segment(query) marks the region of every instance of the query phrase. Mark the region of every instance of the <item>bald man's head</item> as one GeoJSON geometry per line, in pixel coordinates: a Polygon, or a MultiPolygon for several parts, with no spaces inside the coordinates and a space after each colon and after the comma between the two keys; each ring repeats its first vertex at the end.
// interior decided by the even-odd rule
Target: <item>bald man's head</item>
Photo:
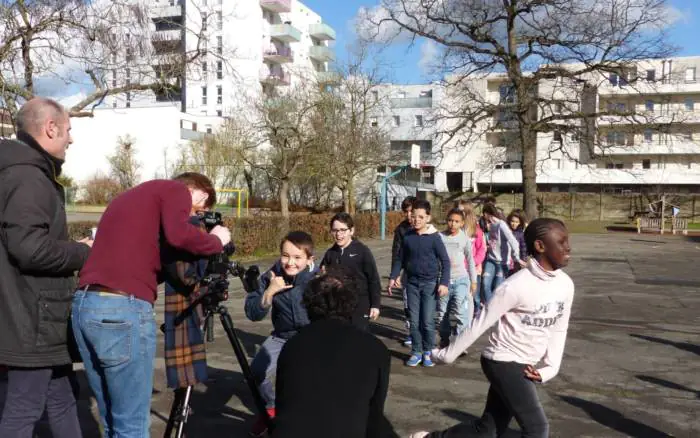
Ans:
{"type": "Polygon", "coordinates": [[[66,150],[72,141],[70,134],[70,120],[69,115],[65,108],[55,101],[51,99],[40,97],[35,97],[26,102],[19,111],[16,118],[17,128],[17,132],[24,132],[32,136],[41,147],[53,156],[62,160],[65,159],[66,150]]]}

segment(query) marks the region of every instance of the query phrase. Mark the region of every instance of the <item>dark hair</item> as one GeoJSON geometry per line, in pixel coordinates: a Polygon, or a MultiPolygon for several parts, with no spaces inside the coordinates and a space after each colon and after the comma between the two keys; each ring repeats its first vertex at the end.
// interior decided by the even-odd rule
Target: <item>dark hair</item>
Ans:
{"type": "Polygon", "coordinates": [[[291,231],[284,237],[280,243],[280,251],[281,253],[284,243],[288,241],[298,248],[304,250],[308,257],[312,257],[314,250],[314,245],[313,241],[312,236],[305,232],[301,231],[291,231]]]}
{"type": "Polygon", "coordinates": [[[412,208],[414,201],[415,203],[416,197],[412,196],[408,196],[402,201],[401,206],[401,210],[405,212],[410,208],[412,208]]]}
{"type": "Polygon", "coordinates": [[[465,219],[465,215],[463,211],[458,208],[454,208],[450,210],[447,215],[447,219],[448,219],[453,215],[457,215],[461,217],[463,221],[465,219]]]}
{"type": "Polygon", "coordinates": [[[179,181],[185,184],[188,188],[201,190],[207,194],[208,198],[205,204],[205,207],[210,208],[216,204],[217,197],[216,196],[216,192],[210,179],[202,174],[194,172],[187,172],[178,175],[173,178],[173,180],[179,181]]]}
{"type": "Polygon", "coordinates": [[[497,207],[492,203],[488,203],[484,204],[482,209],[482,213],[485,214],[499,218],[501,217],[500,213],[497,207]]]}
{"type": "Polygon", "coordinates": [[[353,219],[351,215],[345,212],[342,212],[335,214],[332,218],[330,222],[330,226],[332,230],[333,222],[338,221],[347,225],[348,228],[354,228],[354,223],[353,219]]]}
{"type": "Polygon", "coordinates": [[[538,240],[543,240],[552,228],[559,227],[566,230],[566,226],[563,221],[552,218],[537,218],[529,224],[524,233],[525,240],[528,254],[532,256],[536,256],[535,243],[538,240]]]}
{"type": "Polygon", "coordinates": [[[430,202],[426,200],[416,199],[413,203],[412,209],[414,210],[419,209],[424,209],[429,216],[431,213],[431,206],[430,202]]]}
{"type": "Polygon", "coordinates": [[[511,212],[507,217],[507,221],[510,222],[513,217],[518,218],[520,223],[518,229],[522,230],[523,228],[524,230],[525,223],[525,219],[524,215],[521,210],[517,209],[511,212]]]}
{"type": "Polygon", "coordinates": [[[357,303],[359,291],[359,285],[356,271],[346,265],[333,265],[327,267],[325,272],[310,281],[303,295],[303,302],[311,321],[333,318],[349,321],[354,313],[357,303]]]}

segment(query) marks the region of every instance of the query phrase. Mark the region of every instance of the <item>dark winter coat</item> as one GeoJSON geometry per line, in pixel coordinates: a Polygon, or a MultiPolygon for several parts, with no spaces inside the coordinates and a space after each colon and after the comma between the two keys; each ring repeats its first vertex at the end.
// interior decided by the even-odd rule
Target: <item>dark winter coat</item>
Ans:
{"type": "Polygon", "coordinates": [[[65,196],[63,188],[56,180],[58,162],[47,154],[29,135],[20,132],[17,140],[0,140],[0,364],[24,367],[45,367],[72,363],[67,342],[71,339],[69,319],[75,283],[74,273],[82,267],[89,253],[88,245],[69,240],[64,202],[65,196]]]}

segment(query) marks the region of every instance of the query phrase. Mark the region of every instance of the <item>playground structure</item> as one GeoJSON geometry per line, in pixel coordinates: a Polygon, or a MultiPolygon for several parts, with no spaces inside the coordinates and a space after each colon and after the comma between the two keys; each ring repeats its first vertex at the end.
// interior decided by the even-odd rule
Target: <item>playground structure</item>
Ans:
{"type": "Polygon", "coordinates": [[[636,217],[637,233],[648,232],[664,234],[666,230],[666,223],[668,217],[670,220],[670,232],[675,235],[678,232],[684,235],[688,235],[688,219],[678,217],[680,213],[680,207],[666,202],[666,195],[662,195],[661,199],[648,204],[648,213],[644,216],[636,217]],[[670,215],[666,212],[670,208],[670,215]]]}
{"type": "MultiPolygon", "coordinates": [[[[244,207],[245,211],[244,217],[248,215],[249,207],[249,192],[245,189],[222,188],[216,190],[218,197],[218,205],[231,205],[231,210],[230,215],[233,216],[234,214],[233,210],[235,209],[235,216],[238,218],[242,217],[241,212],[244,207]]],[[[218,211],[226,210],[225,208],[217,207],[218,211]]]]}

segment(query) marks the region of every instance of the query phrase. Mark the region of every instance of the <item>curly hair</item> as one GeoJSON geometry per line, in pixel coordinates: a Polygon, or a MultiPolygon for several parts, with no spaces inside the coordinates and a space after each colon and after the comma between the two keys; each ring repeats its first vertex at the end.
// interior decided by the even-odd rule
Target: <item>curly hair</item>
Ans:
{"type": "Polygon", "coordinates": [[[307,310],[308,315],[311,321],[331,318],[350,321],[357,305],[359,285],[357,281],[357,274],[351,267],[340,265],[334,265],[326,268],[325,272],[310,281],[303,295],[303,302],[307,310]]]}

